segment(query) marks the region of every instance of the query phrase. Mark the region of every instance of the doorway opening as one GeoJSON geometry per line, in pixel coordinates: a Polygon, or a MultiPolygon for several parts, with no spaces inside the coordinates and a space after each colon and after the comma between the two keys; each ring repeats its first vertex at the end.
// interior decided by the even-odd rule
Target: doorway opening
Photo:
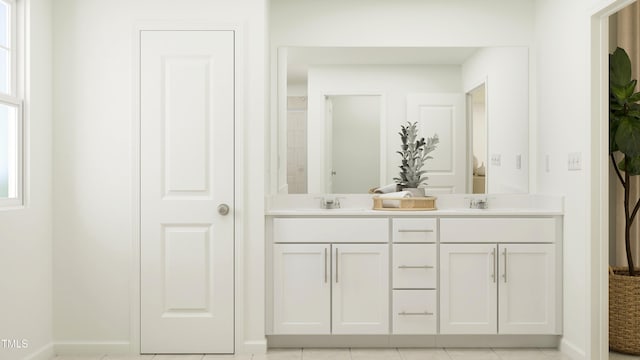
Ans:
{"type": "Polygon", "coordinates": [[[325,150],[326,188],[324,192],[342,194],[366,192],[369,188],[378,186],[380,182],[380,152],[381,95],[332,95],[325,97],[325,119],[326,139],[325,150]]]}
{"type": "Polygon", "coordinates": [[[470,132],[469,136],[471,161],[472,168],[470,172],[471,193],[476,194],[483,194],[487,193],[488,182],[487,163],[487,156],[488,152],[487,141],[487,118],[486,83],[482,83],[467,94],[469,121],[468,127],[470,132]]]}

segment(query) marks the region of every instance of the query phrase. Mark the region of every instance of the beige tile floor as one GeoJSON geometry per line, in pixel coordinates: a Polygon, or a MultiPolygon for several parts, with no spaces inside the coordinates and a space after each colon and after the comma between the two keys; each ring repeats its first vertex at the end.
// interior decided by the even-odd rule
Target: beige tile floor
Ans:
{"type": "MultiPolygon", "coordinates": [[[[570,360],[572,359],[556,350],[535,348],[527,349],[456,349],[452,348],[414,349],[395,348],[389,349],[317,349],[306,348],[302,349],[270,349],[267,354],[261,355],[150,355],[135,356],[115,355],[90,355],[58,356],[51,360],[208,360],[225,359],[248,360],[570,360]]],[[[640,357],[626,355],[614,353],[610,353],[610,360],[629,360],[633,359],[640,360],[640,357]]]]}

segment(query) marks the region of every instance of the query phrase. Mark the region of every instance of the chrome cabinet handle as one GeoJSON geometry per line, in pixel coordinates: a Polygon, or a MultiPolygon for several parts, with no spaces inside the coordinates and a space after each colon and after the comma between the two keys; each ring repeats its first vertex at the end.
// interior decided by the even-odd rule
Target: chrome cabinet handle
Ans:
{"type": "Polygon", "coordinates": [[[401,233],[418,233],[423,232],[430,233],[435,231],[432,229],[399,229],[398,232],[401,233]]]}
{"type": "Polygon", "coordinates": [[[223,216],[225,216],[229,213],[230,209],[228,205],[226,204],[220,204],[217,208],[218,213],[223,216]]]}
{"type": "Polygon", "coordinates": [[[324,282],[327,283],[327,248],[325,248],[324,251],[324,282]]]}
{"type": "Polygon", "coordinates": [[[335,252],[336,268],[336,283],[338,283],[338,267],[339,263],[338,258],[338,249],[336,246],[335,252]]]}
{"type": "Polygon", "coordinates": [[[401,266],[398,266],[399,269],[430,269],[435,267],[433,266],[427,265],[419,266],[399,265],[401,266]]]}
{"type": "Polygon", "coordinates": [[[400,316],[427,316],[434,315],[434,313],[426,311],[422,312],[407,312],[403,311],[397,314],[400,316]]]}
{"type": "Polygon", "coordinates": [[[505,248],[503,252],[504,258],[504,270],[503,277],[505,284],[507,281],[507,249],[505,248]]]}
{"type": "Polygon", "coordinates": [[[492,251],[492,259],[493,269],[492,274],[491,276],[494,283],[496,282],[496,250],[495,247],[492,251]]]}

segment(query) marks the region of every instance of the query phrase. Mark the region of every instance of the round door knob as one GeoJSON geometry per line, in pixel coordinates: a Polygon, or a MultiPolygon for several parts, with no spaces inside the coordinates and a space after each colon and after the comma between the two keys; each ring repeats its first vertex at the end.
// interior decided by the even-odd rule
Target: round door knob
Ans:
{"type": "Polygon", "coordinates": [[[220,204],[217,208],[219,214],[224,216],[228,214],[230,210],[229,206],[226,204],[220,204]]]}

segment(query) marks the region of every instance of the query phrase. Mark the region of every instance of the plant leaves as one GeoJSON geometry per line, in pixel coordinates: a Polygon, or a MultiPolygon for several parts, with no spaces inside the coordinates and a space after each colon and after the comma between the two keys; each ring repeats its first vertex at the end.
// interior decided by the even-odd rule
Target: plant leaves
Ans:
{"type": "Polygon", "coordinates": [[[630,176],[631,174],[632,176],[639,175],[640,175],[640,156],[635,156],[637,157],[626,157],[621,160],[618,165],[619,169],[622,171],[628,172],[630,176]],[[629,167],[627,170],[625,163],[625,159],[628,159],[628,163],[629,167]]]}
{"type": "Polygon", "coordinates": [[[627,156],[634,157],[640,156],[640,120],[632,117],[623,117],[615,131],[615,142],[619,150],[627,156]]]}
{"type": "Polygon", "coordinates": [[[640,101],[640,92],[639,92],[631,95],[627,100],[630,103],[635,103],[639,101],[640,101]]]}
{"type": "Polygon", "coordinates": [[[612,153],[619,150],[615,139],[616,134],[620,121],[620,119],[610,114],[610,120],[609,141],[610,141],[609,146],[609,152],[612,153]]]}
{"type": "Polygon", "coordinates": [[[626,85],[621,85],[611,84],[610,89],[611,94],[612,94],[619,104],[622,105],[626,103],[628,98],[626,85]]]}
{"type": "Polygon", "coordinates": [[[626,85],[630,82],[631,78],[631,62],[628,55],[624,49],[619,47],[609,56],[610,78],[610,83],[615,85],[622,86],[626,85]]]}

